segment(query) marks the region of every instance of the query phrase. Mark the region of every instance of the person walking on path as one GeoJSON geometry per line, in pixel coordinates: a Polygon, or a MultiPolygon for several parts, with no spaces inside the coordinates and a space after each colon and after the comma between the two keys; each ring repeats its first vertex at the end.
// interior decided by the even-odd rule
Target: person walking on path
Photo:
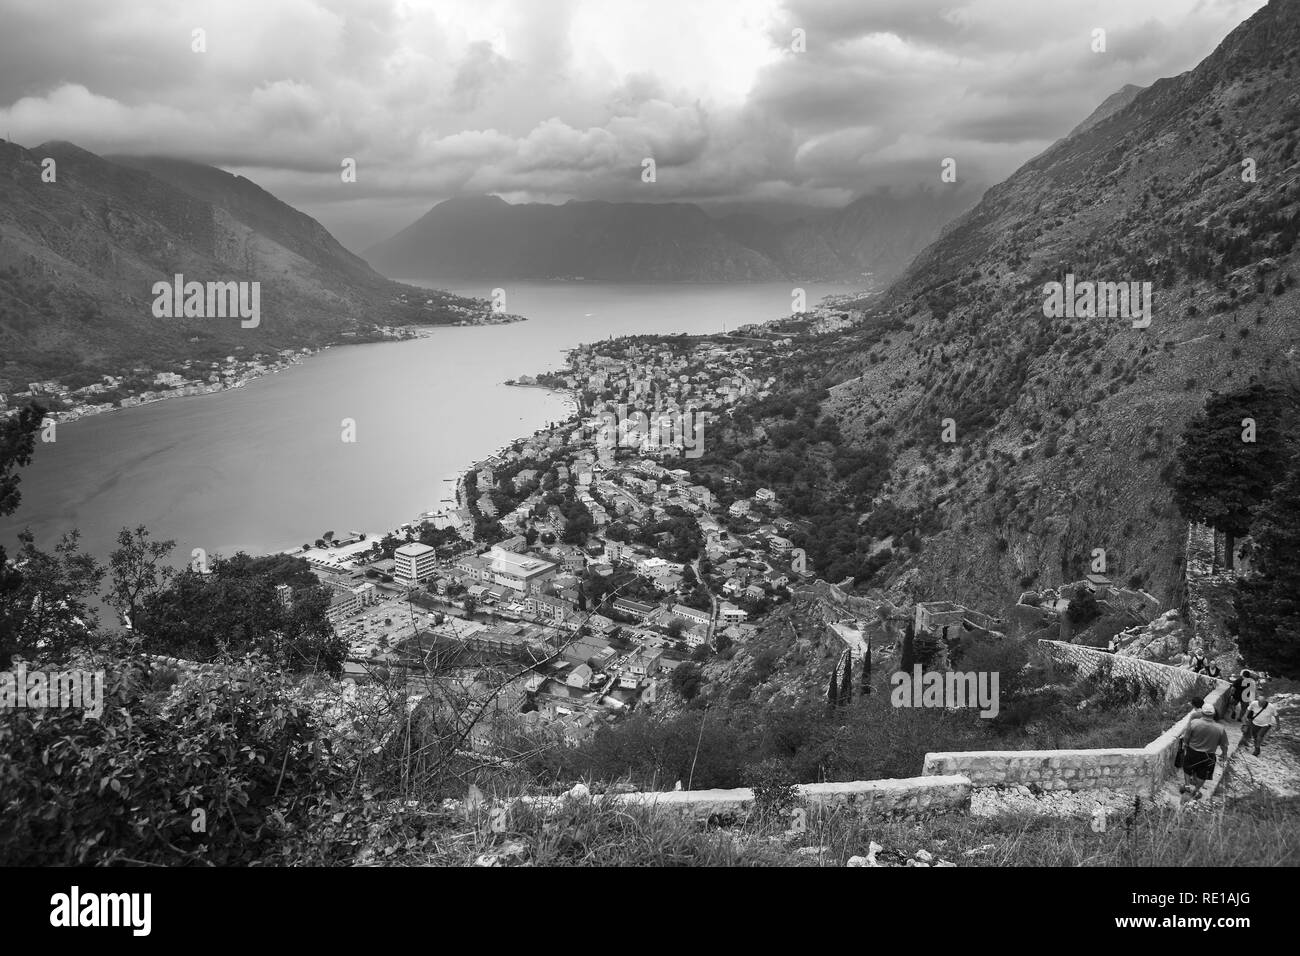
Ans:
{"type": "Polygon", "coordinates": [[[1215,710],[1213,704],[1204,704],[1199,715],[1193,714],[1178,742],[1183,749],[1183,762],[1182,767],[1185,777],[1185,783],[1179,793],[1189,794],[1192,800],[1199,799],[1205,783],[1213,778],[1216,765],[1215,749],[1220,750],[1226,763],[1229,744],[1227,730],[1214,719],[1215,710]]]}
{"type": "Polygon", "coordinates": [[[1248,680],[1253,676],[1251,671],[1244,670],[1232,675],[1229,682],[1227,718],[1234,720],[1241,720],[1241,711],[1248,702],[1245,695],[1248,680]]]}
{"type": "Polygon", "coordinates": [[[1269,730],[1280,725],[1280,717],[1277,707],[1261,694],[1247,707],[1244,717],[1245,742],[1253,745],[1253,752],[1257,757],[1260,753],[1260,746],[1269,730]]]}

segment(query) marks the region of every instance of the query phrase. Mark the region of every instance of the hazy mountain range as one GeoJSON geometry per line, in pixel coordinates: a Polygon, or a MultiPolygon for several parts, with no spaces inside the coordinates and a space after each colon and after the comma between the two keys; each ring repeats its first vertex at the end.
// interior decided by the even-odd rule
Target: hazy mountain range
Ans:
{"type": "Polygon", "coordinates": [[[495,196],[458,197],[441,202],[405,230],[365,251],[368,259],[382,273],[397,278],[475,278],[508,279],[583,278],[616,281],[704,281],[860,278],[869,273],[878,281],[896,273],[950,221],[975,202],[979,192],[975,187],[939,186],[906,196],[873,193],[836,210],[783,210],[784,215],[771,215],[759,205],[756,211],[733,211],[723,204],[709,212],[692,203],[615,203],[599,201],[570,201],[563,204],[511,204],[495,196]]]}

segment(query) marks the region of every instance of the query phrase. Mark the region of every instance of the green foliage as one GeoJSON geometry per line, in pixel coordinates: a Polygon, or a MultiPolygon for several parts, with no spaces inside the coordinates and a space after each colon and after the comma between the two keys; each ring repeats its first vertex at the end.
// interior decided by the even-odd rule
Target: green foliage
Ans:
{"type": "Polygon", "coordinates": [[[0,659],[7,662],[13,654],[31,658],[39,656],[51,661],[63,661],[75,648],[93,646],[98,640],[97,621],[91,604],[104,574],[104,569],[89,555],[80,551],[77,531],[71,531],[61,537],[52,554],[37,549],[28,533],[20,535],[21,546],[16,556],[16,574],[7,575],[10,585],[0,590],[0,659]]]}
{"type": "Polygon", "coordinates": [[[1079,628],[1084,627],[1101,616],[1101,610],[1095,596],[1091,590],[1081,584],[1075,591],[1067,607],[1066,616],[1072,626],[1079,628]]]}
{"type": "Polygon", "coordinates": [[[1257,383],[1240,392],[1224,395],[1213,394],[1206,403],[1204,413],[1187,424],[1177,455],[1179,470],[1173,482],[1174,502],[1186,519],[1208,525],[1229,536],[1229,542],[1248,533],[1256,512],[1267,498],[1290,453],[1291,441],[1283,418],[1294,405],[1294,397],[1278,388],[1257,383]],[[1243,441],[1244,419],[1255,421],[1255,441],[1243,441]]]}
{"type": "Polygon", "coordinates": [[[0,865],[98,865],[115,863],[241,865],[274,856],[297,831],[306,829],[325,804],[348,781],[328,741],[305,706],[295,701],[288,678],[265,659],[249,657],[234,667],[180,682],[169,696],[162,688],[175,679],[134,660],[109,658],[82,664],[106,670],[104,711],[99,719],[87,719],[80,711],[4,709],[0,716],[0,865]]]}
{"type": "Polygon", "coordinates": [[[1291,462],[1283,479],[1276,487],[1270,500],[1261,510],[1253,530],[1254,547],[1253,575],[1241,583],[1237,604],[1240,648],[1254,664],[1275,668],[1293,678],[1300,678],[1300,455],[1291,462]]]}
{"type": "Polygon", "coordinates": [[[746,767],[743,776],[744,784],[753,791],[753,810],[760,819],[780,819],[786,817],[800,800],[798,782],[787,762],[775,758],[769,758],[761,762],[746,767]]]}
{"type": "Polygon", "coordinates": [[[347,644],[335,634],[326,614],[331,599],[328,589],[314,584],[295,590],[288,608],[278,598],[275,585],[297,580],[300,560],[285,556],[256,559],[240,552],[231,558],[215,558],[208,576],[189,569],[178,573],[166,589],[145,599],[135,625],[147,650],[200,661],[257,650],[281,666],[294,669],[317,668],[336,675],[341,672],[347,644]]]}
{"type": "Polygon", "coordinates": [[[705,681],[704,673],[698,664],[689,662],[679,665],[672,673],[670,682],[675,691],[687,702],[694,700],[699,694],[705,681]]]}

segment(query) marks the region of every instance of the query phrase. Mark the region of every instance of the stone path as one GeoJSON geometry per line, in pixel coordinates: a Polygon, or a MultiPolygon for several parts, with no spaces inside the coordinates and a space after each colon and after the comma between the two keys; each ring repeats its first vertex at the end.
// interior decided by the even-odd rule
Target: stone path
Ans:
{"type": "Polygon", "coordinates": [[[1242,747],[1233,758],[1224,795],[1229,798],[1238,798],[1258,794],[1280,797],[1300,796],[1300,694],[1276,694],[1271,699],[1278,708],[1282,724],[1267,734],[1259,757],[1254,756],[1252,748],[1242,747]]]}

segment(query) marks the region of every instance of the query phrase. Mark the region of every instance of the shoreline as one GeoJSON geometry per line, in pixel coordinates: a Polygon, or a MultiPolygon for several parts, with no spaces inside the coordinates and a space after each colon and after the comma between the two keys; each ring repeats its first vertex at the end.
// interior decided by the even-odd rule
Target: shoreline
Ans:
{"type": "MultiPolygon", "coordinates": [[[[280,357],[276,364],[267,366],[260,370],[249,370],[231,384],[221,382],[187,386],[180,390],[165,390],[148,398],[106,408],[91,404],[83,405],[75,415],[72,410],[47,412],[44,421],[59,424],[69,424],[98,416],[182,398],[197,398],[242,388],[250,383],[299,366],[333,348],[395,343],[431,337],[439,328],[465,328],[495,326],[527,321],[526,317],[504,312],[502,321],[463,323],[451,323],[442,325],[388,326],[383,328],[401,331],[402,335],[384,335],[375,339],[336,342],[314,347],[303,346],[290,350],[294,353],[288,358],[280,357]]],[[[24,405],[16,405],[4,412],[0,412],[0,420],[17,412],[24,405]]],[[[25,401],[39,402],[42,396],[32,396],[25,401]]],[[[153,394],[148,391],[139,394],[153,394]]]]}

